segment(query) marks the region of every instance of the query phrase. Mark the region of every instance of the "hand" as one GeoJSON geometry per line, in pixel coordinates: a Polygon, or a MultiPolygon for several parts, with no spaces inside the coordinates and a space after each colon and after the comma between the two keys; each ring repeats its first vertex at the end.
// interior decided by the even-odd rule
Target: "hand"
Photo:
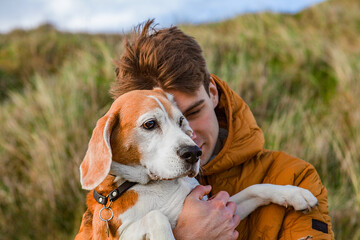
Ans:
{"type": "Polygon", "coordinates": [[[195,239],[200,240],[209,240],[213,239],[220,240],[234,240],[238,238],[239,234],[235,229],[240,222],[240,218],[236,215],[234,215],[236,209],[236,205],[232,202],[228,202],[229,196],[228,192],[222,191],[220,192],[207,201],[201,199],[211,191],[211,186],[203,186],[199,185],[193,189],[193,190],[186,198],[176,226],[173,231],[174,235],[177,240],[191,240],[195,239]]]}

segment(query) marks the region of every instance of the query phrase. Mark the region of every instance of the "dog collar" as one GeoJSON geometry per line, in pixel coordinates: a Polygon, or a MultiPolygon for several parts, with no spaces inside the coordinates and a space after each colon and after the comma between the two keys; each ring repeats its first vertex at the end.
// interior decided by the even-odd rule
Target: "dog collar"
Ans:
{"type": "Polygon", "coordinates": [[[100,194],[95,190],[93,191],[93,195],[96,201],[101,204],[105,206],[107,206],[106,205],[108,201],[112,202],[116,200],[117,199],[130,188],[136,184],[138,183],[126,181],[117,188],[112,191],[106,196],[104,196],[100,194]]]}

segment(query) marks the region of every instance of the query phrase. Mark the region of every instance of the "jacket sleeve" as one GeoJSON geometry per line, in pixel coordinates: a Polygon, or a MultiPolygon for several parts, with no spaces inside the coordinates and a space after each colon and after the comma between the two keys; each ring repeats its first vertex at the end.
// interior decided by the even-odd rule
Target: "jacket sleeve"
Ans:
{"type": "Polygon", "coordinates": [[[299,168],[302,170],[299,174],[295,174],[293,185],[308,189],[318,199],[319,205],[313,209],[310,213],[306,214],[298,212],[291,208],[287,209],[284,217],[282,226],[277,239],[308,239],[305,237],[310,236],[314,239],[334,239],[334,234],[332,230],[331,220],[329,216],[327,196],[328,197],[326,188],[322,184],[320,178],[314,167],[310,164],[305,162],[305,168],[299,168]]]}

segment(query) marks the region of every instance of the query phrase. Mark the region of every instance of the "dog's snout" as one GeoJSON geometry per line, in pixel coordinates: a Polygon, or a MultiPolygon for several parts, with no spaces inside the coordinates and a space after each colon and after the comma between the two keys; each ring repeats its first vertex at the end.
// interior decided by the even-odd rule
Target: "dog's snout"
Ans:
{"type": "Polygon", "coordinates": [[[197,146],[183,146],[185,147],[181,147],[177,152],[178,156],[183,159],[187,162],[192,164],[197,162],[199,159],[202,153],[201,149],[197,146]]]}

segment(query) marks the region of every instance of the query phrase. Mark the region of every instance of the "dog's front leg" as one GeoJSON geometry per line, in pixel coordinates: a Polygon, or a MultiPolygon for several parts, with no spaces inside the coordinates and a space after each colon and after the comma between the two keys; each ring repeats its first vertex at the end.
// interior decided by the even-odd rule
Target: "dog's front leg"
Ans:
{"type": "Polygon", "coordinates": [[[128,239],[137,240],[141,240],[145,239],[148,240],[175,240],[173,235],[171,226],[167,217],[162,213],[158,210],[153,210],[146,215],[141,219],[127,227],[121,235],[119,240],[130,240],[128,239]]]}
{"type": "Polygon", "coordinates": [[[309,211],[318,204],[317,200],[310,191],[299,187],[288,185],[284,186],[280,185],[266,184],[257,184],[251,186],[236,194],[232,196],[229,200],[235,202],[237,206],[236,213],[240,218],[241,220],[248,216],[252,212],[257,208],[261,206],[273,203],[287,207],[292,205],[296,211],[303,211],[304,213],[309,211]]]}

